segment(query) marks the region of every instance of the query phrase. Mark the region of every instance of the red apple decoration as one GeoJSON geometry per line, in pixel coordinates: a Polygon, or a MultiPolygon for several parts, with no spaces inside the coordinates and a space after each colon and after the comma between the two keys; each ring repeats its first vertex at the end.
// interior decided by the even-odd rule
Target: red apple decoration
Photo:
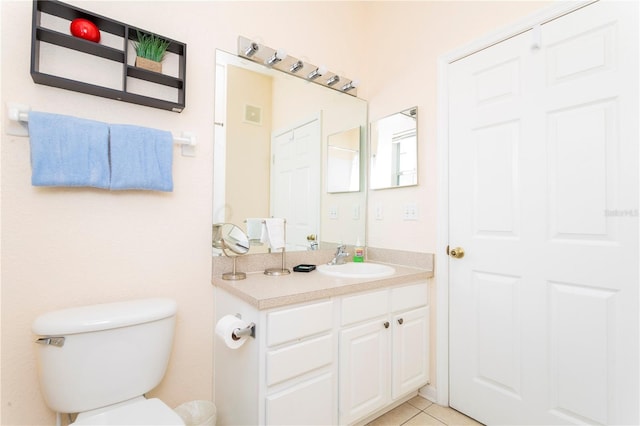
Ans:
{"type": "Polygon", "coordinates": [[[91,41],[96,43],[100,41],[100,32],[98,28],[95,24],[88,20],[83,18],[76,18],[71,22],[70,27],[70,31],[73,36],[91,41]]]}

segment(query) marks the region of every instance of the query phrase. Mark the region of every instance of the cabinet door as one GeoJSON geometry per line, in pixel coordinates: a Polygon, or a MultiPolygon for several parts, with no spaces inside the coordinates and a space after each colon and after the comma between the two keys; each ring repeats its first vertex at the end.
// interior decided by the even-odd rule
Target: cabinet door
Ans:
{"type": "Polygon", "coordinates": [[[395,399],[426,384],[429,378],[429,354],[428,350],[429,334],[429,307],[424,307],[393,316],[392,376],[392,398],[395,399]]]}
{"type": "Polygon", "coordinates": [[[389,375],[389,345],[391,329],[387,317],[349,328],[340,332],[339,391],[340,397],[339,407],[340,415],[340,424],[348,424],[383,407],[388,403],[390,398],[389,389],[390,380],[389,375]]]}

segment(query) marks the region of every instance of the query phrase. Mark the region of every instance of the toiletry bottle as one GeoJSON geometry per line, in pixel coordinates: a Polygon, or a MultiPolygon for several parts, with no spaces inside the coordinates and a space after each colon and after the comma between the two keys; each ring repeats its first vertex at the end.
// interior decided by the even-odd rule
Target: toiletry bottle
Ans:
{"type": "Polygon", "coordinates": [[[364,248],[361,244],[359,239],[358,237],[356,244],[354,248],[354,251],[353,262],[364,262],[364,248]]]}

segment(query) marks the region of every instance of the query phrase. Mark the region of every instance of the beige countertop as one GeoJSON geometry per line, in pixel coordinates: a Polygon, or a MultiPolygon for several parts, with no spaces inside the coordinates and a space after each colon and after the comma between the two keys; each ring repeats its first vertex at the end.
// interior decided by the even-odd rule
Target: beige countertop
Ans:
{"type": "Polygon", "coordinates": [[[339,278],[327,275],[315,270],[309,273],[293,272],[287,275],[275,276],[269,276],[261,272],[255,272],[247,273],[246,279],[237,281],[223,280],[220,275],[214,275],[212,279],[213,285],[230,293],[250,304],[260,310],[278,307],[358,292],[406,284],[427,279],[433,277],[433,270],[391,264],[395,269],[395,274],[375,279],[367,278],[339,278]]]}

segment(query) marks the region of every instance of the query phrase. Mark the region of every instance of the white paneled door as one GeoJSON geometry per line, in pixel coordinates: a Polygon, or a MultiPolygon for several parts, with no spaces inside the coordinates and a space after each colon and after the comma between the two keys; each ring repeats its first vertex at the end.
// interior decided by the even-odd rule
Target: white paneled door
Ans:
{"type": "Polygon", "coordinates": [[[286,227],[286,241],[288,249],[303,249],[308,248],[307,235],[319,233],[320,190],[321,134],[320,117],[313,120],[272,136],[271,199],[271,217],[285,218],[287,222],[286,227]]]}
{"type": "Polygon", "coordinates": [[[449,259],[450,321],[450,405],[486,424],[639,424],[638,351],[639,315],[638,186],[638,2],[599,1],[450,64],[449,71],[449,242],[452,250],[449,259]]]}

